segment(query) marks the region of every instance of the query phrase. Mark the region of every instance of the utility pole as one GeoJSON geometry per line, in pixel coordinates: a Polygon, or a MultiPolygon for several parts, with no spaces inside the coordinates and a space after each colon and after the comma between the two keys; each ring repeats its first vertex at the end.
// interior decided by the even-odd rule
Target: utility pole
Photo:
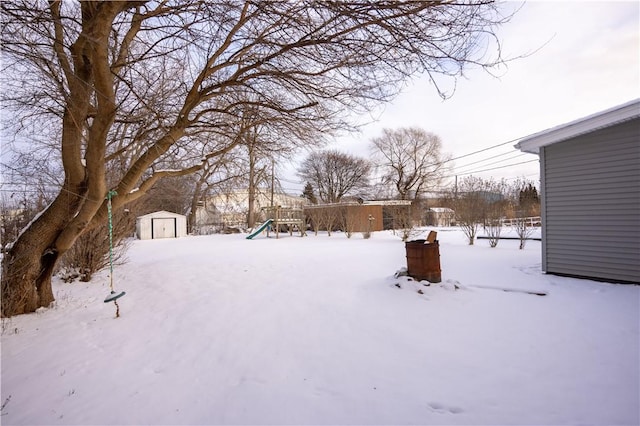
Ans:
{"type": "Polygon", "coordinates": [[[271,192],[270,207],[273,208],[274,206],[274,162],[275,164],[274,159],[272,156],[271,180],[271,192]]]}
{"type": "Polygon", "coordinates": [[[458,177],[456,174],[455,179],[455,187],[454,192],[455,198],[457,201],[458,195],[458,177]]]}

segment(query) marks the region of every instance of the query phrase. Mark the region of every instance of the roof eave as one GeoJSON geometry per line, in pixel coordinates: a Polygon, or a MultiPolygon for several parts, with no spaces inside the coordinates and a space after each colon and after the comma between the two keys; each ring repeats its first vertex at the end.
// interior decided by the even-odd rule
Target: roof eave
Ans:
{"type": "Polygon", "coordinates": [[[559,126],[554,127],[534,134],[520,140],[514,147],[524,152],[538,154],[541,147],[569,139],[633,119],[640,117],[640,98],[626,103],[559,126]]]}

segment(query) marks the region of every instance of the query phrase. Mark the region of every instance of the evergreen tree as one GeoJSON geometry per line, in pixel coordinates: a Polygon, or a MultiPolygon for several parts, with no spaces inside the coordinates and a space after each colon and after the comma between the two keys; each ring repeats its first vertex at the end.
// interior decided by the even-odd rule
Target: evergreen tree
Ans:
{"type": "Polygon", "coordinates": [[[317,199],[314,193],[314,191],[313,187],[310,183],[306,183],[305,187],[303,191],[302,196],[307,199],[313,204],[317,204],[317,199]]]}
{"type": "Polygon", "coordinates": [[[519,204],[521,211],[526,212],[527,215],[533,215],[538,209],[540,202],[539,196],[536,187],[529,183],[522,189],[519,194],[519,204]]]}

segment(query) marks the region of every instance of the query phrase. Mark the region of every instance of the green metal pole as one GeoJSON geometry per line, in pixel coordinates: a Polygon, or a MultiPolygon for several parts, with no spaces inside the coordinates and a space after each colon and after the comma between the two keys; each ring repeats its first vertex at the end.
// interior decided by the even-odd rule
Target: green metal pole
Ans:
{"type": "Polygon", "coordinates": [[[117,193],[114,189],[108,192],[107,196],[108,220],[109,242],[109,252],[110,274],[110,289],[112,292],[114,291],[113,286],[113,234],[112,211],[112,204],[111,200],[113,196],[117,195],[117,193]]]}

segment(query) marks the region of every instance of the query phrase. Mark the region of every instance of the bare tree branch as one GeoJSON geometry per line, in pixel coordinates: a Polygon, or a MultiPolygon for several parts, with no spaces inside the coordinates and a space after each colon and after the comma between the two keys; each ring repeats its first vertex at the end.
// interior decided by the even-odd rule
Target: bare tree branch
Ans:
{"type": "Polygon", "coordinates": [[[436,135],[419,128],[403,128],[399,129],[383,129],[381,136],[372,139],[371,144],[372,152],[381,174],[380,178],[383,186],[391,186],[399,198],[403,200],[420,198],[424,193],[433,190],[439,186],[446,172],[445,167],[448,158],[442,153],[442,144],[440,138],[436,135]]]}
{"type": "MultiPolygon", "coordinates": [[[[245,108],[259,108],[259,115],[250,123],[268,133],[264,144],[282,138],[292,147],[321,144],[338,131],[351,128],[349,113],[365,112],[396,95],[406,80],[417,73],[457,77],[470,65],[489,67],[502,62],[494,30],[508,19],[494,3],[408,2],[272,1],[247,0],[243,2],[191,0],[162,1],[82,2],[6,0],[0,2],[3,27],[3,106],[17,117],[6,125],[16,133],[14,146],[30,151],[29,141],[48,140],[43,146],[62,161],[59,192],[45,212],[25,231],[2,261],[2,315],[29,312],[54,300],[49,279],[58,257],[70,248],[79,236],[104,218],[106,189],[115,187],[120,195],[112,201],[119,206],[135,197],[129,196],[136,187],[143,192],[163,177],[196,171],[232,150],[249,127],[241,123],[245,108]],[[183,163],[169,172],[165,165],[183,163]]],[[[337,188],[353,185],[346,176],[335,175],[337,188]]],[[[337,200],[346,193],[340,190],[326,196],[337,200]]]]}

